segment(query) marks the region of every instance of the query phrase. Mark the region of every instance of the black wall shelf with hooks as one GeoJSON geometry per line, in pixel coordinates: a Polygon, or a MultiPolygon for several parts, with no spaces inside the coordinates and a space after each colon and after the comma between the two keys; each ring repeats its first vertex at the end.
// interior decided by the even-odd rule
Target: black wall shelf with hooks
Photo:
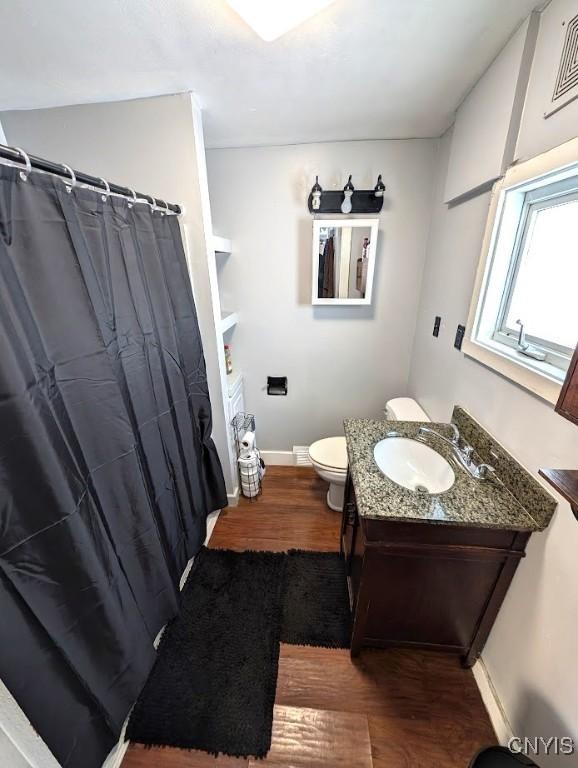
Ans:
{"type": "Polygon", "coordinates": [[[383,205],[385,186],[382,181],[381,175],[379,175],[375,188],[370,190],[359,190],[353,188],[350,175],[347,185],[341,190],[323,190],[320,185],[317,176],[315,184],[312,188],[308,198],[308,208],[311,214],[339,214],[343,215],[364,214],[375,214],[381,212],[383,205]],[[352,190],[351,199],[351,212],[342,212],[342,205],[344,201],[346,190],[352,190]]]}

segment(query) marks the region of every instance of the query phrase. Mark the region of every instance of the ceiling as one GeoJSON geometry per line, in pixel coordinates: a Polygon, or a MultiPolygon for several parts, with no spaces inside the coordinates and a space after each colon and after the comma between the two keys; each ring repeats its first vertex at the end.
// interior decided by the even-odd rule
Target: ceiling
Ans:
{"type": "Polygon", "coordinates": [[[336,0],[329,8],[272,43],[263,42],[223,0],[101,0],[89,4],[84,0],[19,0],[0,3],[0,109],[25,109],[91,102],[119,100],[191,90],[196,93],[204,110],[207,146],[217,147],[296,143],[315,141],[439,136],[450,124],[457,105],[538,1],[533,0],[336,0]]]}

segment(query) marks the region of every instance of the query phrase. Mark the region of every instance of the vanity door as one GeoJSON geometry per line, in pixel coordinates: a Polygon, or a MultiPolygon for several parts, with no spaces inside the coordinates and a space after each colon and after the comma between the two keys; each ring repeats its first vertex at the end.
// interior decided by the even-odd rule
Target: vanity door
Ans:
{"type": "Polygon", "coordinates": [[[345,489],[341,533],[340,550],[345,560],[350,602],[354,612],[360,583],[365,541],[358,513],[354,490],[349,473],[348,474],[345,489]]]}
{"type": "Polygon", "coordinates": [[[349,471],[348,473],[345,486],[340,538],[340,553],[344,556],[346,563],[348,576],[350,571],[350,567],[358,521],[357,508],[354,490],[349,471]]]}
{"type": "Polygon", "coordinates": [[[381,521],[362,518],[359,537],[365,541],[360,599],[355,621],[360,624],[352,642],[352,655],[356,654],[361,646],[404,646],[437,649],[459,654],[466,666],[471,666],[479,655],[524,550],[529,534],[505,530],[481,529],[443,525],[381,521]]]}

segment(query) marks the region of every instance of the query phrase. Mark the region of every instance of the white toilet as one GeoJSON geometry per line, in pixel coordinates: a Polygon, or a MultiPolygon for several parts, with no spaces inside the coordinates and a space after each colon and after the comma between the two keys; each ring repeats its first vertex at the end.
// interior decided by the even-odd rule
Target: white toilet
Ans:
{"type": "MultiPolygon", "coordinates": [[[[309,449],[309,456],[315,470],[322,479],[329,483],[329,489],[327,495],[327,503],[330,509],[341,512],[343,507],[344,488],[347,472],[347,454],[345,436],[323,438],[313,443],[309,449]]],[[[419,404],[411,398],[399,397],[388,401],[385,408],[385,419],[392,420],[429,422],[430,420],[419,404]]]]}
{"type": "Polygon", "coordinates": [[[327,503],[331,510],[341,512],[343,507],[344,488],[348,465],[345,437],[341,436],[321,439],[312,444],[309,449],[309,456],[315,470],[322,479],[329,483],[329,489],[327,495],[327,503]]]}

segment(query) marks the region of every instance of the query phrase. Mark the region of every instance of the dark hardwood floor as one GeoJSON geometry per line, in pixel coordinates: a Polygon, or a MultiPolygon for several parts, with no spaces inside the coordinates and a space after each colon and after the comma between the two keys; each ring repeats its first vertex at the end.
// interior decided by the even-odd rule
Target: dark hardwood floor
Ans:
{"type": "MultiPolygon", "coordinates": [[[[496,740],[471,672],[461,668],[456,658],[437,653],[400,650],[363,650],[359,658],[351,660],[348,651],[281,645],[281,649],[271,752],[264,760],[238,759],[170,748],[150,749],[131,743],[121,768],[372,768],[466,768],[476,750],[496,740]]],[[[265,478],[263,494],[256,503],[242,499],[238,507],[222,511],[209,544],[215,548],[271,550],[283,551],[292,548],[327,551],[338,550],[340,518],[325,505],[326,485],[308,468],[269,467],[265,478]]]]}

